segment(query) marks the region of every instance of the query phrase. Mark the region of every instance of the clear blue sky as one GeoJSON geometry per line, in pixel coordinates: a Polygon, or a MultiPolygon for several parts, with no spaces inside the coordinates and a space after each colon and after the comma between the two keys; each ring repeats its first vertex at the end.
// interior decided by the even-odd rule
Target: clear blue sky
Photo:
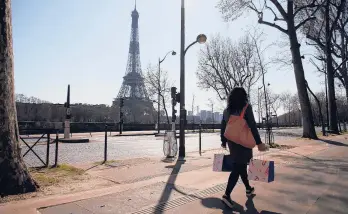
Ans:
{"type": "MultiPolygon", "coordinates": [[[[97,2],[93,0],[13,0],[12,4],[13,14],[13,28],[15,63],[15,81],[16,93],[21,93],[53,102],[63,103],[66,98],[67,85],[71,83],[71,96],[72,102],[77,102],[95,104],[111,104],[113,98],[117,96],[126,70],[131,26],[131,12],[134,8],[134,0],[105,0],[97,2]]],[[[137,9],[140,15],[139,22],[141,60],[144,74],[149,63],[155,64],[164,54],[173,49],[179,52],[180,48],[180,0],[138,0],[137,9]]],[[[217,0],[186,0],[186,45],[194,40],[198,34],[205,33],[208,37],[217,33],[230,37],[236,40],[244,34],[246,28],[257,23],[256,15],[252,13],[232,23],[223,22],[221,15],[215,7],[217,0]]],[[[197,57],[200,47],[196,45],[190,49],[186,56],[186,94],[187,111],[191,103],[193,93],[196,97],[196,105],[200,105],[200,109],[207,109],[208,98],[217,96],[212,92],[206,92],[199,89],[196,84],[197,57]]],[[[267,78],[273,90],[279,93],[286,90],[296,92],[294,76],[292,68],[287,70],[278,70],[275,66],[268,71],[267,78]]],[[[163,69],[167,70],[179,89],[179,55],[168,57],[161,65],[163,69]]],[[[323,77],[318,78],[318,74],[314,70],[305,60],[306,78],[314,91],[319,91],[323,86],[319,84],[323,77]]],[[[283,39],[278,31],[266,26],[260,26],[267,35],[265,43],[283,39]]],[[[271,55],[276,53],[276,49],[271,49],[267,53],[271,55]]]]}

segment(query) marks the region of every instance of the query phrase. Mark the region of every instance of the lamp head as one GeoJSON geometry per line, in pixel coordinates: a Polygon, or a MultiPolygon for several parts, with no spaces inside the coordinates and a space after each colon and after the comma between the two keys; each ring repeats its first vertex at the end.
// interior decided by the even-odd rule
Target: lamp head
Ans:
{"type": "Polygon", "coordinates": [[[200,44],[204,44],[207,40],[207,39],[206,35],[202,34],[201,34],[197,36],[197,42],[200,44]]]}
{"type": "Polygon", "coordinates": [[[172,51],[172,54],[173,56],[177,54],[176,53],[175,51],[172,51]]]}

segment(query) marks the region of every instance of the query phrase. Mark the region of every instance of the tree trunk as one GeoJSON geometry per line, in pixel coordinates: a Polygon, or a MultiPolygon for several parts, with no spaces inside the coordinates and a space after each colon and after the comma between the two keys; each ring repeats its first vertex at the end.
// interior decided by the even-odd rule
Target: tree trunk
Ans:
{"type": "Polygon", "coordinates": [[[21,149],[19,145],[19,141],[16,109],[14,97],[14,82],[13,59],[12,34],[11,11],[11,0],[2,0],[0,4],[0,66],[0,142],[0,192],[1,196],[35,191],[37,187],[34,181],[31,177],[24,163],[21,153],[21,149]]]}
{"type": "MultiPolygon", "coordinates": [[[[348,78],[347,65],[347,61],[345,61],[347,56],[347,45],[346,47],[347,41],[345,35],[345,29],[343,28],[341,28],[341,51],[343,65],[342,63],[342,69],[341,73],[343,77],[346,94],[347,104],[348,102],[348,78]]],[[[345,17],[346,11],[347,10],[343,10],[342,13],[342,19],[344,22],[346,15],[345,17]]],[[[341,3],[344,5],[341,7],[346,8],[346,3],[345,1],[341,3]]]]}
{"type": "Polygon", "coordinates": [[[167,109],[166,108],[165,99],[163,95],[160,97],[162,97],[163,107],[165,111],[167,120],[167,123],[170,124],[170,122],[167,109]]]}
{"type": "MultiPolygon", "coordinates": [[[[348,85],[346,85],[345,88],[346,92],[346,96],[347,102],[348,104],[348,85]]],[[[347,84],[348,82],[348,77],[346,78],[347,80],[347,84]]]]}
{"type": "Polygon", "coordinates": [[[301,108],[301,112],[303,120],[303,133],[302,137],[307,138],[314,139],[318,139],[315,131],[312,113],[308,93],[306,88],[304,71],[300,51],[300,45],[298,42],[298,40],[293,19],[291,20],[289,17],[288,26],[289,38],[291,47],[290,45],[293,63],[296,82],[299,99],[301,108]]]}
{"type": "Polygon", "coordinates": [[[330,131],[331,131],[336,134],[339,134],[338,126],[337,113],[337,108],[335,94],[334,70],[331,52],[331,45],[332,47],[330,32],[330,21],[329,23],[330,17],[330,2],[329,0],[326,2],[325,11],[325,23],[326,49],[325,53],[326,55],[327,77],[328,89],[328,99],[329,119],[329,123],[330,131]]]}

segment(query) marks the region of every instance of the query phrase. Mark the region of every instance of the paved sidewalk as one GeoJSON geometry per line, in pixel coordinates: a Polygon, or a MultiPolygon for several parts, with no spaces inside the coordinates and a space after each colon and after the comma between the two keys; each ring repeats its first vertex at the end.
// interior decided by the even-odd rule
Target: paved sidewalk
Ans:
{"type": "MultiPolygon", "coordinates": [[[[212,159],[215,152],[207,152],[201,157],[195,154],[190,154],[185,163],[179,162],[172,164],[148,161],[134,166],[102,167],[91,169],[89,173],[114,181],[117,185],[107,188],[80,193],[76,193],[64,196],[55,196],[39,199],[32,199],[0,205],[0,213],[35,213],[38,207],[41,214],[58,214],[124,213],[233,213],[221,203],[220,198],[225,188],[228,173],[222,173],[212,172],[212,159]]],[[[337,136],[325,141],[299,140],[294,143],[297,147],[292,149],[279,151],[275,150],[261,155],[255,154],[255,158],[261,158],[275,161],[276,167],[276,174],[275,181],[269,184],[254,182],[257,195],[253,198],[247,199],[242,185],[238,185],[231,196],[239,204],[234,211],[241,213],[345,213],[348,208],[348,197],[345,193],[348,188],[348,163],[348,141],[346,136],[337,136]]]]}

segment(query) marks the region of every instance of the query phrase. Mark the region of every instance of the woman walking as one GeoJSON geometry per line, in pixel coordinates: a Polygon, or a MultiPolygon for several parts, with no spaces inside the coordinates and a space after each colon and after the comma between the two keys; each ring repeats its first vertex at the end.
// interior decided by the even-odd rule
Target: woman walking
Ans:
{"type": "Polygon", "coordinates": [[[221,146],[226,149],[226,143],[229,148],[231,159],[229,160],[233,161],[233,169],[229,177],[227,187],[225,193],[222,198],[223,201],[228,207],[233,208],[234,205],[232,201],[230,196],[240,176],[245,186],[246,190],[246,195],[251,196],[255,191],[254,187],[251,187],[249,183],[247,171],[247,166],[249,162],[253,156],[252,149],[247,148],[226,139],[224,136],[226,125],[231,114],[232,115],[240,115],[245,107],[246,107],[244,118],[246,121],[251,131],[259,150],[260,151],[264,151],[268,148],[262,143],[256,124],[253,113],[252,107],[248,103],[248,97],[246,91],[241,87],[237,87],[233,89],[228,98],[228,102],[227,107],[224,111],[223,116],[221,130],[221,146]]]}

